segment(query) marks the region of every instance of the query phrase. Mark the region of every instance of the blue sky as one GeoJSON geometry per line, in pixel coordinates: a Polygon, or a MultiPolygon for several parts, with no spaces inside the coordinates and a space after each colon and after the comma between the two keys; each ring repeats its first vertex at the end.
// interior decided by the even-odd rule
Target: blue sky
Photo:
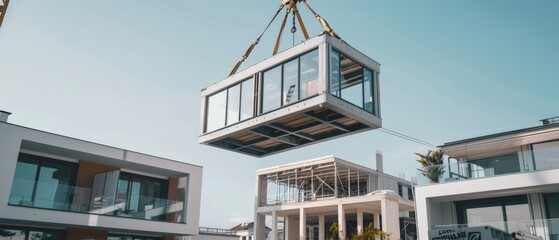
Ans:
{"type": "MultiPolygon", "coordinates": [[[[328,155],[333,155],[373,168],[376,149],[384,151],[385,171],[394,175],[405,173],[407,178],[415,175],[415,152],[425,152],[429,148],[377,131],[371,131],[259,159],[197,144],[199,128],[200,89],[224,79],[251,42],[259,35],[279,5],[279,1],[250,0],[246,1],[132,1],[18,0],[11,3],[0,32],[0,109],[13,112],[11,123],[204,166],[201,226],[227,228],[253,217],[254,180],[256,169],[328,155]]],[[[454,140],[538,125],[538,120],[559,115],[559,80],[556,73],[559,65],[559,1],[483,0],[461,1],[377,1],[369,0],[341,1],[308,1],[349,44],[381,63],[381,102],[384,127],[437,145],[454,140]]],[[[276,21],[243,67],[247,67],[270,56],[280,22],[276,21]]],[[[301,13],[312,36],[323,31],[309,11],[301,6],[301,13]]],[[[287,31],[282,49],[290,46],[292,36],[287,31]]],[[[295,41],[302,41],[299,31],[295,41]]]]}

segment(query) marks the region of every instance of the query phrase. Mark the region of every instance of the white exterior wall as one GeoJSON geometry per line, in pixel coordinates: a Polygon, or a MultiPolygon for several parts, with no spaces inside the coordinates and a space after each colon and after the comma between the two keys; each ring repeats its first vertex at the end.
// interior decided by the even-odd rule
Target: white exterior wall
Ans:
{"type": "Polygon", "coordinates": [[[433,225],[450,224],[456,224],[456,219],[451,215],[453,212],[449,202],[461,200],[484,198],[488,198],[511,195],[526,194],[536,193],[550,191],[557,191],[559,188],[559,169],[552,170],[528,172],[496,176],[455,182],[441,183],[432,185],[416,187],[416,196],[418,235],[420,239],[428,239],[428,231],[433,225]],[[446,221],[452,220],[452,223],[446,221]]]}
{"type": "Polygon", "coordinates": [[[115,229],[167,235],[198,235],[202,173],[202,167],[163,159],[125,150],[84,141],[63,136],[5,123],[0,123],[0,162],[2,166],[0,170],[0,192],[4,193],[0,196],[0,221],[30,221],[40,224],[45,227],[54,226],[61,224],[65,227],[97,227],[110,230],[115,229]],[[78,213],[14,206],[8,206],[9,197],[22,141],[37,143],[41,146],[48,145],[48,151],[68,154],[60,159],[86,160],[143,172],[172,177],[179,177],[188,175],[188,184],[186,196],[186,224],[143,220],[137,219],[78,213]]]}

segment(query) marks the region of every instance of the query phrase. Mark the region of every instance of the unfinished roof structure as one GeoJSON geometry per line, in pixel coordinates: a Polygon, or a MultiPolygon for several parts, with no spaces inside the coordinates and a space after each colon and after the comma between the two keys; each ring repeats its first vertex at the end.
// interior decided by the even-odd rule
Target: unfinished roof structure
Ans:
{"type": "Polygon", "coordinates": [[[321,34],[254,65],[202,90],[201,99],[200,143],[254,156],[260,157],[335,138],[374,129],[381,127],[378,78],[380,70],[380,64],[350,46],[346,42],[326,34],[321,34]]]}
{"type": "Polygon", "coordinates": [[[255,213],[257,239],[261,239],[266,216],[272,217],[272,232],[278,231],[277,218],[285,218],[288,229],[286,235],[287,239],[314,239],[311,232],[316,232],[318,239],[325,239],[325,233],[333,222],[338,222],[340,229],[340,238],[353,232],[352,226],[345,226],[347,222],[354,222],[352,225],[358,233],[362,231],[367,222],[373,222],[376,228],[391,233],[395,236],[400,236],[400,214],[414,210],[412,189],[413,183],[360,165],[331,156],[263,169],[257,171],[255,213]],[[313,231],[306,230],[313,227],[313,231]]]}

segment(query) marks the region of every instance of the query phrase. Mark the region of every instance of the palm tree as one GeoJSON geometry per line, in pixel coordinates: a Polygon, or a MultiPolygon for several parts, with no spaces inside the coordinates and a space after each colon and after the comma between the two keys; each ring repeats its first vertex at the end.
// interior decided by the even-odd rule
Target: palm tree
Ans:
{"type": "Polygon", "coordinates": [[[388,236],[390,235],[378,229],[374,228],[373,223],[369,223],[369,224],[364,230],[362,234],[353,233],[351,239],[352,240],[373,240],[378,238],[382,238],[383,239],[388,236]]]}
{"type": "Polygon", "coordinates": [[[421,170],[422,174],[426,177],[433,183],[438,183],[441,176],[445,173],[444,166],[442,166],[443,162],[444,155],[444,151],[438,150],[433,151],[429,150],[425,155],[417,153],[414,153],[421,158],[415,161],[420,163],[423,169],[421,170]]]}

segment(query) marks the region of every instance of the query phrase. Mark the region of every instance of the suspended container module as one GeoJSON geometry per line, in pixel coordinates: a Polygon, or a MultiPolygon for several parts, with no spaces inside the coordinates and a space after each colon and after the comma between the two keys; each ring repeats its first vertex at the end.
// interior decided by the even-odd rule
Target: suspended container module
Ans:
{"type": "Polygon", "coordinates": [[[201,97],[201,130],[199,138],[200,143],[253,156],[261,157],[344,136],[382,127],[379,99],[379,80],[380,64],[353,48],[343,41],[327,34],[321,34],[271,57],[231,76],[202,90],[201,97]]]}

